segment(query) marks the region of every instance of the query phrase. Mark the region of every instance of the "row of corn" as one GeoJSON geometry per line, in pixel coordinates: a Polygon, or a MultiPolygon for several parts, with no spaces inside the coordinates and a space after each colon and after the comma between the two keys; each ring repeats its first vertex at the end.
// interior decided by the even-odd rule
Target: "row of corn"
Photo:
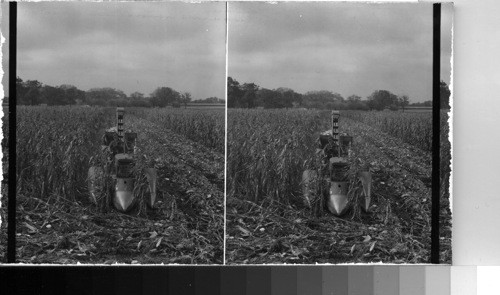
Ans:
{"type": "Polygon", "coordinates": [[[319,131],[325,128],[324,124],[329,122],[329,112],[293,110],[247,110],[229,109],[227,122],[228,126],[227,181],[227,190],[228,198],[234,197],[257,202],[269,199],[287,204],[294,200],[301,201],[301,181],[302,171],[313,164],[315,149],[315,143],[319,131]]]}
{"type": "Polygon", "coordinates": [[[139,116],[147,119],[155,123],[162,125],[176,133],[186,137],[191,140],[202,144],[219,152],[224,153],[225,137],[225,114],[223,109],[171,109],[167,108],[159,109],[133,109],[130,111],[139,116]]]}
{"type": "Polygon", "coordinates": [[[99,151],[103,130],[111,124],[113,118],[112,109],[74,107],[47,107],[19,106],[17,110],[16,149],[16,176],[18,193],[47,200],[53,196],[57,199],[62,197],[74,200],[85,193],[86,180],[91,158],[99,151]]]}

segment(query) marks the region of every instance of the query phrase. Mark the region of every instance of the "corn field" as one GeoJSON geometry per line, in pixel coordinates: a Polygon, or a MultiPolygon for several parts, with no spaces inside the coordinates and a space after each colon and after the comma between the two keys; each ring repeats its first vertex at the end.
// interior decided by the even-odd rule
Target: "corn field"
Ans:
{"type": "Polygon", "coordinates": [[[259,110],[237,110],[229,109],[228,114],[228,142],[227,174],[228,196],[235,196],[258,203],[265,198],[269,198],[286,203],[293,198],[300,198],[301,189],[300,184],[302,171],[311,164],[315,150],[314,144],[319,130],[329,121],[324,119],[328,112],[313,111],[307,112],[296,110],[270,110],[263,112],[259,110]]]}
{"type": "Polygon", "coordinates": [[[400,139],[409,144],[420,148],[425,151],[432,151],[432,112],[412,113],[390,112],[366,112],[346,111],[346,112],[341,113],[347,117],[377,128],[386,133],[392,136],[400,139]]]}
{"type": "Polygon", "coordinates": [[[172,130],[177,133],[186,137],[193,141],[201,143],[208,147],[216,150],[224,154],[225,136],[225,121],[223,109],[208,109],[201,111],[198,109],[134,109],[131,113],[142,117],[146,117],[151,121],[172,130]]]}
{"type": "MultiPolygon", "coordinates": [[[[105,263],[121,262],[128,263],[221,263],[223,250],[224,156],[224,110],[139,109],[125,109],[124,130],[138,133],[134,155],[135,168],[134,196],[139,199],[136,208],[125,214],[112,210],[111,197],[99,198],[104,204],[98,202],[97,206],[90,201],[87,178],[89,167],[96,165],[103,156],[101,146],[105,130],[117,125],[115,108],[17,106],[17,155],[16,178],[20,220],[17,226],[19,234],[17,240],[19,261],[27,263],[74,263],[78,262],[105,263]],[[157,190],[155,207],[148,210],[142,199],[144,190],[148,189],[141,167],[154,168],[157,174],[157,190]]],[[[114,185],[109,175],[100,179],[113,191],[114,185]]]]}
{"type": "MultiPolygon", "coordinates": [[[[330,112],[314,110],[248,110],[228,109],[227,199],[227,262],[232,263],[306,263],[373,262],[420,263],[428,261],[430,250],[430,228],[432,144],[432,119],[430,113],[362,112],[341,112],[338,131],[353,136],[352,154],[349,158],[351,169],[368,169],[373,176],[371,213],[362,213],[353,209],[342,221],[330,215],[313,217],[302,196],[302,172],[308,169],[315,169],[316,150],[319,133],[331,128],[330,112]],[[377,243],[358,241],[349,233],[360,232],[371,238],[377,237],[377,243]],[[332,238],[326,243],[325,236],[332,238]],[[270,245],[267,249],[260,245],[270,245]]],[[[443,262],[451,260],[451,217],[447,187],[449,176],[450,145],[447,140],[448,130],[446,114],[443,113],[441,145],[441,233],[442,237],[441,252],[443,262]]]]}
{"type": "Polygon", "coordinates": [[[113,114],[112,110],[87,108],[51,107],[18,107],[17,114],[17,157],[16,174],[18,194],[30,196],[46,200],[55,196],[56,200],[63,197],[73,202],[86,193],[86,179],[91,157],[99,152],[101,138],[105,129],[112,124],[113,114]]]}
{"type": "MultiPolygon", "coordinates": [[[[370,112],[346,111],[342,114],[349,118],[374,127],[392,136],[400,139],[404,142],[430,153],[432,152],[432,112],[400,113],[402,112],[370,112]]],[[[451,144],[449,140],[449,126],[448,122],[449,116],[446,111],[441,111],[440,120],[440,126],[441,130],[440,137],[440,168],[441,190],[448,200],[449,194],[449,179],[451,171],[451,144]]]]}

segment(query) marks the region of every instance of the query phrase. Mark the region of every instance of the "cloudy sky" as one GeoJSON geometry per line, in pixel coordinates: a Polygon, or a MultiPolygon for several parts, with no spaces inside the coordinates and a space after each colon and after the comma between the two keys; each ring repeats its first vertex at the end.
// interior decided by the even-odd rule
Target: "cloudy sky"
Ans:
{"type": "Polygon", "coordinates": [[[225,64],[226,10],[225,3],[206,3],[200,4],[176,3],[18,3],[18,74],[23,80],[34,79],[49,85],[72,84],[83,90],[98,87],[111,87],[119,89],[128,94],[138,91],[148,95],[158,86],[167,86],[179,91],[192,93],[193,99],[201,99],[212,96],[223,98],[225,91],[225,64]]]}
{"type": "MultiPolygon", "coordinates": [[[[269,88],[288,87],[302,93],[313,90],[328,90],[339,93],[346,97],[354,93],[364,98],[375,90],[384,89],[399,95],[407,94],[414,103],[432,99],[432,4],[372,4],[350,3],[233,3],[229,2],[229,56],[228,75],[242,83],[253,82],[262,87],[269,88]]],[[[442,79],[449,84],[450,76],[451,36],[452,6],[444,6],[442,20],[442,79]]]]}

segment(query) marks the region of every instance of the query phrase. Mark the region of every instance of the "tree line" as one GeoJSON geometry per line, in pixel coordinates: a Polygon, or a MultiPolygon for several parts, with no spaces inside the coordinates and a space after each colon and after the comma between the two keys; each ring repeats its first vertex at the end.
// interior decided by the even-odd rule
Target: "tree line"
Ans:
{"type": "MultiPolygon", "coordinates": [[[[241,84],[236,80],[228,76],[227,86],[228,108],[305,108],[336,109],[341,110],[345,109],[356,110],[382,110],[387,109],[394,110],[403,109],[409,106],[432,106],[432,101],[427,101],[420,103],[410,103],[410,98],[406,95],[397,95],[387,90],[377,90],[364,99],[359,96],[354,94],[345,98],[340,94],[326,90],[310,91],[303,94],[298,93],[291,89],[282,87],[275,89],[269,89],[261,87],[253,83],[247,83],[241,84]]],[[[440,90],[441,108],[449,108],[449,102],[450,92],[448,86],[445,82],[441,81],[440,86],[440,90]]]]}
{"type": "Polygon", "coordinates": [[[80,90],[76,86],[64,84],[59,86],[55,86],[45,85],[36,80],[31,80],[23,81],[20,77],[16,77],[16,92],[18,105],[38,105],[42,104],[51,105],[72,105],[76,104],[98,106],[109,106],[113,107],[117,106],[126,107],[164,107],[168,106],[179,107],[182,105],[186,106],[188,102],[199,103],[224,103],[225,101],[216,97],[209,97],[204,99],[192,101],[192,95],[188,92],[180,92],[168,87],[158,87],[148,96],[136,91],[128,96],[122,91],[111,87],[97,88],[93,88],[87,91],[80,90]]]}

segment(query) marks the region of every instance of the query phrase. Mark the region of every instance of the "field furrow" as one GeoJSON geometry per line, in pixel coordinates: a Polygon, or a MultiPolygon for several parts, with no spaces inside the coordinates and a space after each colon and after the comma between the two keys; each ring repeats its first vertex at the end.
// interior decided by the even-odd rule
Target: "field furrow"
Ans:
{"type": "Polygon", "coordinates": [[[138,141],[138,148],[144,151],[144,153],[155,159],[161,161],[164,166],[171,168],[173,173],[177,174],[186,178],[193,185],[199,184],[201,181],[204,186],[210,187],[210,184],[214,184],[217,188],[210,188],[215,193],[223,194],[224,170],[224,155],[220,153],[188,139],[175,133],[170,130],[148,120],[133,116],[131,119],[131,123],[140,135],[138,141]],[[169,155],[163,157],[161,155],[169,155]]]}

